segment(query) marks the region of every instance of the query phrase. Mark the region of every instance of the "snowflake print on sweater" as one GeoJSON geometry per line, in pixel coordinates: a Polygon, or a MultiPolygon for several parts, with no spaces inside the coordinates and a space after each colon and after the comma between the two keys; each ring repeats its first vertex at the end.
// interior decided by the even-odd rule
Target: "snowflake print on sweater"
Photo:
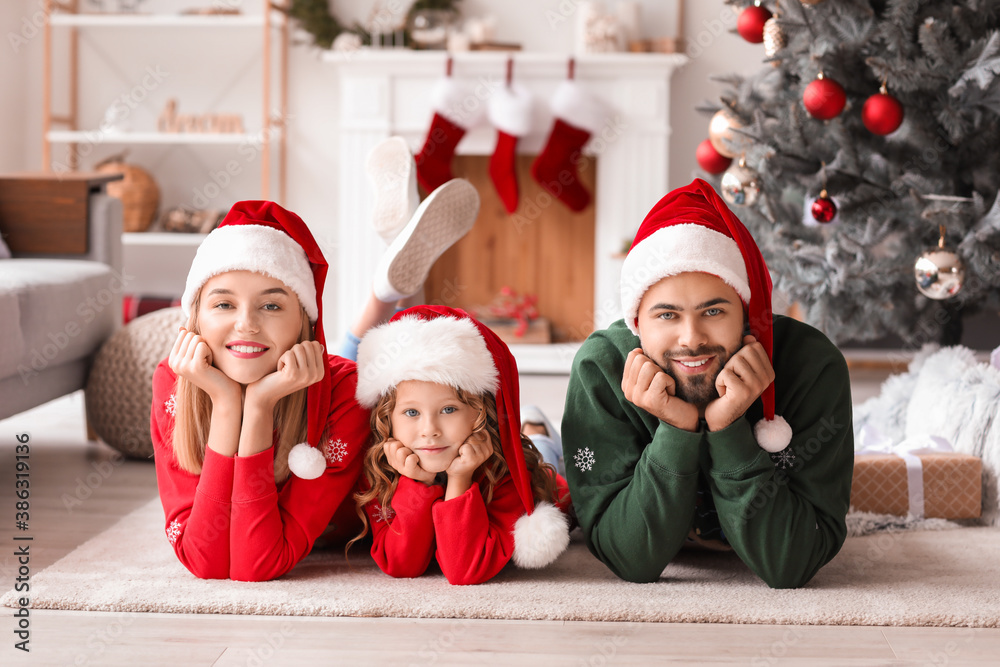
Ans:
{"type": "Polygon", "coordinates": [[[347,456],[347,443],[338,439],[336,440],[330,439],[324,447],[323,454],[329,464],[338,463],[342,461],[347,456]]]}
{"type": "Polygon", "coordinates": [[[595,458],[594,453],[588,447],[583,449],[578,449],[574,457],[575,465],[582,471],[590,471],[595,463],[595,458]]]}
{"type": "Polygon", "coordinates": [[[181,525],[179,521],[173,519],[166,530],[166,534],[171,545],[175,545],[182,531],[181,525]]]}
{"type": "Polygon", "coordinates": [[[775,466],[783,470],[794,467],[796,457],[794,452],[790,446],[778,452],[770,453],[770,457],[775,466]]]}
{"type": "Polygon", "coordinates": [[[383,508],[375,503],[372,513],[374,522],[379,523],[390,520],[395,516],[395,512],[391,507],[383,508]]]}
{"type": "Polygon", "coordinates": [[[176,398],[175,394],[171,394],[168,399],[164,402],[164,406],[165,412],[171,416],[175,416],[176,412],[176,398]]]}

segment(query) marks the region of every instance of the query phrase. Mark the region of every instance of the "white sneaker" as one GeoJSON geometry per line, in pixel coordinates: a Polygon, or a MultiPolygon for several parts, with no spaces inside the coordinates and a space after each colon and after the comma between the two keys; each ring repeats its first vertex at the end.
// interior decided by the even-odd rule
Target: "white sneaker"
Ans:
{"type": "Polygon", "coordinates": [[[388,245],[392,242],[411,217],[419,204],[415,164],[414,159],[405,141],[399,137],[391,137],[377,144],[369,153],[366,162],[366,172],[375,194],[375,200],[372,218],[372,226],[388,245]]]}
{"type": "Polygon", "coordinates": [[[374,295],[380,300],[389,303],[411,296],[420,290],[432,266],[439,256],[467,233],[473,226],[477,217],[480,203],[479,196],[474,186],[464,179],[452,179],[432,192],[420,205],[408,222],[383,255],[376,269],[373,284],[374,295]]]}

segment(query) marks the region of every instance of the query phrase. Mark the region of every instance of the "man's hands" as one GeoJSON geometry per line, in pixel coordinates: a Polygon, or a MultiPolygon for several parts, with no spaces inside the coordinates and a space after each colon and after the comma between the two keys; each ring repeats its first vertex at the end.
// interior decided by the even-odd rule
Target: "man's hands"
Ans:
{"type": "Polygon", "coordinates": [[[710,431],[717,431],[725,428],[744,414],[749,407],[775,379],[775,373],[762,345],[752,335],[743,337],[743,347],[732,356],[717,377],[715,385],[720,397],[709,404],[705,410],[705,420],[710,431]]]}
{"type": "Polygon", "coordinates": [[[326,371],[326,367],[323,346],[315,341],[306,341],[296,344],[280,356],[275,371],[248,385],[246,389],[246,401],[272,411],[275,404],[282,398],[304,388],[311,386],[322,379],[326,371]]]}
{"type": "Polygon", "coordinates": [[[429,485],[434,483],[435,474],[423,469],[420,465],[418,456],[410,449],[394,438],[390,438],[383,443],[383,450],[390,466],[402,475],[429,485]]]}
{"type": "Polygon", "coordinates": [[[699,420],[699,412],[695,406],[677,397],[675,381],[654,362],[643,354],[642,348],[636,348],[629,353],[625,363],[621,387],[625,398],[635,405],[674,427],[693,432],[698,430],[699,420]]]}
{"type": "Polygon", "coordinates": [[[212,353],[208,345],[200,335],[181,326],[178,336],[168,357],[168,365],[175,374],[184,378],[207,393],[215,406],[221,401],[235,400],[237,405],[242,401],[242,390],[239,384],[214,367],[212,353]]]}

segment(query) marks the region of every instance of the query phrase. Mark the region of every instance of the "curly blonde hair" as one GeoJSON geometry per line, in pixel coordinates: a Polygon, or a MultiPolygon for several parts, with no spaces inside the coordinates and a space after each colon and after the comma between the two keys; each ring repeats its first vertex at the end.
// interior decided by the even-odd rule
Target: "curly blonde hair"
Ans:
{"type": "MultiPolygon", "coordinates": [[[[373,435],[373,442],[364,455],[363,473],[369,489],[354,494],[357,512],[363,524],[363,530],[347,544],[345,551],[369,532],[370,528],[364,506],[375,499],[382,508],[391,508],[391,501],[397,487],[401,474],[390,465],[384,451],[384,443],[392,437],[391,416],[396,404],[396,390],[393,389],[381,398],[372,411],[370,416],[373,435]]],[[[492,445],[492,454],[479,468],[474,475],[486,504],[492,500],[494,489],[509,471],[503,453],[499,429],[495,398],[491,393],[475,394],[455,388],[458,400],[479,412],[474,422],[472,434],[484,434],[492,445]]],[[[530,477],[533,497],[536,503],[542,501],[556,503],[556,471],[550,464],[543,462],[542,457],[529,438],[522,434],[520,438],[526,464],[530,477]]]]}

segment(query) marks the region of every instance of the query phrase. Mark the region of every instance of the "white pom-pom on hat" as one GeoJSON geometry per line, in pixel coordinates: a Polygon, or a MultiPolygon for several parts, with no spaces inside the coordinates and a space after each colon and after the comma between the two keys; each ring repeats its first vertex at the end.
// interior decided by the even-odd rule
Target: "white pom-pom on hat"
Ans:
{"type": "Polygon", "coordinates": [[[544,567],[553,562],[568,547],[570,539],[568,517],[552,503],[538,502],[532,513],[523,515],[516,521],[514,528],[514,550],[512,558],[517,566],[526,569],[536,569],[544,567]]]}
{"type": "Polygon", "coordinates": [[[288,456],[288,462],[289,470],[295,475],[303,479],[316,479],[324,473],[327,467],[327,462],[321,451],[307,443],[299,443],[292,448],[288,456]]]}
{"type": "Polygon", "coordinates": [[[787,421],[779,415],[775,415],[773,420],[762,419],[754,425],[754,434],[759,446],[770,453],[775,453],[783,450],[790,444],[793,433],[791,428],[787,421]]]}

